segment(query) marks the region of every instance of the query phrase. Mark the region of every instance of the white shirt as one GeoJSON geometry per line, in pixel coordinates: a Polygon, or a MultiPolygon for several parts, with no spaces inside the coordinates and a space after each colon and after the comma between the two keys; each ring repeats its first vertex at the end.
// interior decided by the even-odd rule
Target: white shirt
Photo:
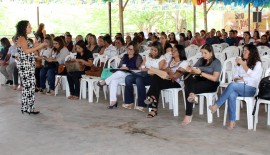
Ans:
{"type": "Polygon", "coordinates": [[[10,54],[10,58],[8,62],[8,64],[10,64],[14,62],[15,62],[15,58],[12,57],[18,55],[18,52],[17,47],[14,43],[14,45],[10,46],[7,54],[10,54]]]}
{"type": "Polygon", "coordinates": [[[259,61],[257,61],[255,66],[253,70],[249,69],[248,69],[247,73],[242,66],[243,65],[237,66],[235,67],[234,74],[234,78],[244,77],[243,78],[244,82],[249,86],[257,88],[261,79],[262,73],[262,63],[259,61]]]}
{"type": "Polygon", "coordinates": [[[47,58],[52,57],[52,48],[43,48],[40,53],[40,56],[46,56],[47,58]]]}
{"type": "MultiPolygon", "coordinates": [[[[249,39],[249,43],[247,44],[251,43],[255,43],[255,40],[251,38],[249,39]]],[[[239,45],[244,45],[244,39],[243,39],[239,41],[239,45]]]]}
{"type": "Polygon", "coordinates": [[[117,55],[117,51],[115,47],[111,44],[111,45],[108,46],[104,51],[104,55],[107,56],[108,59],[112,58],[112,57],[117,55]]]}
{"type": "Polygon", "coordinates": [[[52,57],[56,59],[57,60],[59,64],[64,64],[65,62],[66,55],[67,57],[69,54],[69,52],[67,48],[65,47],[63,47],[58,54],[56,52],[52,52],[52,57]]]}
{"type": "Polygon", "coordinates": [[[168,52],[164,54],[165,60],[167,63],[168,65],[170,61],[171,61],[172,57],[172,52],[168,52]]]}
{"type": "MultiPolygon", "coordinates": [[[[170,70],[174,73],[175,73],[177,69],[181,67],[182,68],[186,70],[186,69],[189,65],[189,62],[185,60],[181,62],[176,66],[174,66],[172,67],[169,63],[168,66],[169,68],[170,66],[170,70]]],[[[175,80],[176,82],[180,84],[181,81],[179,77],[178,79],[175,80]]]]}
{"type": "Polygon", "coordinates": [[[159,69],[159,63],[161,60],[165,60],[165,58],[162,54],[162,56],[159,57],[161,58],[156,59],[150,58],[152,57],[146,56],[145,68],[146,67],[147,68],[151,68],[152,67],[158,69],[159,69]]]}

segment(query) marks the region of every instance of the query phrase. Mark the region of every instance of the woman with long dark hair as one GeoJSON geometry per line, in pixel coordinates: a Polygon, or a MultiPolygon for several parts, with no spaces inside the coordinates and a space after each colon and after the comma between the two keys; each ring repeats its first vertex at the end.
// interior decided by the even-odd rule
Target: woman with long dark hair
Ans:
{"type": "Polygon", "coordinates": [[[185,70],[188,65],[187,58],[185,53],[184,46],[180,45],[176,45],[173,47],[172,54],[172,58],[170,61],[166,70],[168,77],[165,79],[163,79],[157,75],[153,75],[152,79],[151,80],[151,84],[149,89],[147,93],[147,98],[145,101],[146,104],[150,104],[149,107],[153,109],[148,113],[147,118],[151,118],[157,115],[158,104],[160,91],[163,89],[174,88],[180,88],[180,77],[184,74],[185,70]]]}
{"type": "Polygon", "coordinates": [[[161,43],[157,42],[153,42],[151,46],[151,51],[149,55],[145,57],[142,63],[140,69],[143,71],[141,75],[135,74],[128,75],[125,79],[125,94],[124,92],[125,100],[124,98],[125,103],[121,106],[128,109],[131,109],[134,105],[134,103],[133,84],[136,84],[138,97],[138,105],[135,109],[142,111],[145,111],[140,109],[145,109],[147,105],[143,102],[146,98],[146,91],[145,86],[151,84],[151,76],[147,74],[147,71],[152,67],[158,69],[162,69],[166,68],[166,62],[163,55],[162,54],[164,53],[163,50],[161,43]]]}
{"type": "Polygon", "coordinates": [[[41,69],[40,74],[40,88],[41,86],[40,92],[43,93],[44,93],[46,87],[45,82],[46,84],[46,76],[48,81],[49,87],[49,89],[46,94],[49,95],[54,95],[55,81],[55,76],[57,73],[58,65],[60,64],[64,64],[65,58],[69,55],[69,51],[68,50],[65,46],[63,39],[60,37],[55,37],[53,40],[53,47],[51,57],[44,59],[46,60],[45,63],[44,67],[41,69]]]}
{"type": "Polygon", "coordinates": [[[182,120],[182,125],[186,125],[190,123],[191,123],[192,117],[193,108],[193,104],[198,102],[198,96],[194,94],[215,92],[217,89],[219,85],[219,78],[221,71],[221,62],[215,57],[213,48],[210,44],[206,44],[201,47],[202,58],[199,59],[193,67],[189,66],[188,68],[187,66],[187,71],[193,74],[186,78],[185,82],[186,106],[186,114],[183,121],[182,120]]]}
{"type": "Polygon", "coordinates": [[[13,85],[13,75],[14,65],[10,66],[8,62],[10,58],[10,54],[9,56],[8,52],[11,45],[8,39],[4,37],[0,40],[1,44],[3,47],[3,48],[0,52],[1,57],[0,62],[0,71],[5,77],[7,81],[6,80],[6,85],[13,85]]]}
{"type": "Polygon", "coordinates": [[[77,53],[75,61],[79,62],[80,64],[84,66],[84,70],[82,71],[67,72],[67,79],[69,84],[70,92],[71,95],[67,98],[73,100],[77,100],[79,99],[80,87],[80,79],[81,79],[83,74],[85,74],[85,71],[90,70],[92,65],[93,65],[93,56],[91,52],[87,49],[85,44],[84,41],[80,40],[75,45],[76,51],[77,53]]]}
{"type": "Polygon", "coordinates": [[[213,106],[209,106],[209,108],[212,112],[213,114],[217,109],[217,108],[223,105],[228,98],[228,108],[229,120],[228,129],[232,129],[235,127],[236,111],[236,99],[238,96],[247,97],[251,97],[255,95],[256,91],[256,89],[260,81],[262,72],[262,65],[258,51],[255,45],[248,44],[244,46],[243,54],[242,54],[241,58],[236,58],[236,62],[240,65],[235,66],[234,77],[234,82],[231,82],[220,97],[213,106]]]}
{"type": "Polygon", "coordinates": [[[39,40],[43,42],[44,38],[46,37],[46,33],[45,26],[43,23],[40,23],[36,32],[36,35],[41,39],[39,40]]]}
{"type": "Polygon", "coordinates": [[[26,112],[29,114],[37,114],[40,112],[35,110],[34,101],[35,103],[35,95],[34,97],[35,89],[35,61],[34,52],[41,49],[46,44],[44,43],[38,44],[35,46],[27,40],[27,35],[31,33],[32,31],[31,25],[30,25],[29,21],[23,20],[19,22],[18,23],[16,27],[16,31],[17,47],[19,55],[19,60],[17,65],[22,85],[22,97],[21,101],[22,103],[22,107],[21,109],[22,113],[26,112]]]}

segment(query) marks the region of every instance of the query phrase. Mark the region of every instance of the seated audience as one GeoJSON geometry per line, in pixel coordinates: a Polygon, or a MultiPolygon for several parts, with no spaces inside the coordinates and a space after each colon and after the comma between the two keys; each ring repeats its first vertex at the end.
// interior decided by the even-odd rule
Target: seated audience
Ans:
{"type": "Polygon", "coordinates": [[[70,96],[67,98],[73,100],[77,100],[79,99],[80,87],[80,80],[85,73],[85,71],[90,70],[92,65],[93,65],[93,56],[91,52],[87,49],[85,44],[84,41],[80,40],[75,45],[77,53],[76,58],[72,61],[76,61],[80,63],[79,64],[83,66],[84,69],[81,71],[68,72],[67,74],[67,78],[69,86],[70,92],[70,96]]]}
{"type": "Polygon", "coordinates": [[[229,46],[237,46],[238,42],[234,35],[234,30],[230,30],[229,33],[229,37],[225,39],[225,42],[229,44],[229,46]]]}
{"type": "Polygon", "coordinates": [[[99,47],[97,44],[97,40],[95,35],[90,33],[88,36],[88,42],[87,46],[86,46],[89,51],[93,54],[94,53],[98,53],[99,47]]]}
{"type": "Polygon", "coordinates": [[[261,41],[260,42],[255,45],[257,46],[265,46],[270,47],[270,45],[267,39],[267,35],[262,35],[261,37],[261,41]]]}
{"type": "Polygon", "coordinates": [[[171,32],[169,36],[169,43],[171,43],[175,45],[179,44],[178,43],[177,39],[176,41],[175,33],[171,32]]]}
{"type": "Polygon", "coordinates": [[[221,63],[215,56],[214,51],[212,46],[208,44],[206,44],[202,46],[201,50],[202,56],[193,67],[191,66],[187,67],[187,72],[191,72],[185,77],[187,79],[184,81],[185,85],[186,105],[186,114],[182,122],[182,125],[186,125],[192,122],[193,103],[198,103],[198,96],[194,94],[215,92],[217,89],[219,85],[219,78],[221,71],[221,63]]]}
{"type": "Polygon", "coordinates": [[[236,99],[238,96],[247,97],[251,97],[255,95],[256,91],[256,89],[260,81],[262,73],[262,65],[258,51],[255,45],[247,44],[244,47],[243,53],[241,57],[242,58],[236,58],[236,62],[240,65],[235,67],[234,78],[234,82],[231,82],[213,106],[209,106],[209,108],[212,112],[212,113],[216,112],[217,108],[221,107],[228,99],[228,108],[229,120],[228,129],[232,129],[236,126],[235,122],[236,118],[236,99]]]}
{"type": "Polygon", "coordinates": [[[116,38],[114,44],[115,42],[116,51],[117,49],[117,54],[120,55],[124,53],[126,53],[126,48],[124,40],[122,37],[118,37],[116,38]]]}
{"type": "Polygon", "coordinates": [[[6,80],[7,80],[5,84],[8,85],[13,85],[13,75],[14,67],[16,66],[12,65],[9,65],[8,61],[9,61],[11,55],[8,55],[8,52],[11,45],[8,39],[4,37],[0,40],[1,44],[2,47],[3,45],[3,49],[1,49],[0,56],[1,56],[0,63],[0,71],[4,76],[6,80]]]}
{"type": "Polygon", "coordinates": [[[179,40],[178,44],[184,46],[185,47],[189,46],[190,42],[186,40],[185,34],[184,33],[180,33],[179,36],[180,39],[179,40]]]}
{"type": "Polygon", "coordinates": [[[205,44],[205,39],[202,38],[198,32],[196,32],[193,40],[191,43],[192,44],[194,44],[198,46],[199,47],[205,44]]]}
{"type": "Polygon", "coordinates": [[[214,37],[215,32],[211,30],[209,34],[209,36],[210,37],[206,38],[206,44],[211,44],[209,45],[218,44],[220,43],[219,39],[215,36],[214,37]]]}
{"type": "Polygon", "coordinates": [[[117,107],[117,92],[118,84],[125,82],[125,77],[129,75],[130,75],[130,73],[125,71],[126,70],[138,70],[142,62],[142,57],[138,54],[139,50],[139,48],[138,43],[134,42],[130,42],[130,43],[127,48],[128,52],[122,58],[118,68],[122,70],[117,71],[105,80],[103,80],[99,81],[98,85],[102,86],[103,85],[109,85],[110,95],[110,106],[108,106],[108,109],[112,109],[113,107],[117,107]]]}
{"type": "Polygon", "coordinates": [[[65,59],[69,54],[69,53],[68,49],[64,46],[64,42],[62,38],[61,40],[61,37],[55,37],[53,40],[53,45],[52,56],[48,58],[44,59],[46,60],[45,63],[44,67],[41,69],[40,74],[40,88],[41,86],[40,92],[43,93],[44,93],[46,87],[45,82],[46,84],[46,78],[47,78],[49,86],[49,89],[46,94],[49,95],[54,95],[55,83],[55,75],[57,74],[58,66],[59,64],[63,64],[65,63],[65,59]]]}
{"type": "Polygon", "coordinates": [[[243,45],[241,46],[248,44],[254,44],[255,42],[255,40],[251,38],[250,32],[249,31],[245,31],[243,35],[244,37],[243,38],[239,43],[239,45],[243,45]]]}
{"type": "Polygon", "coordinates": [[[67,48],[71,53],[73,48],[72,35],[71,34],[67,34],[66,36],[65,34],[65,44],[67,48]]]}
{"type": "Polygon", "coordinates": [[[134,74],[128,75],[125,79],[125,94],[124,92],[125,100],[124,98],[125,103],[122,106],[125,108],[131,109],[134,105],[134,103],[133,84],[136,84],[137,90],[138,102],[138,107],[136,107],[137,110],[146,108],[146,103],[145,105],[144,101],[146,98],[146,91],[145,86],[150,85],[151,77],[151,76],[147,74],[147,72],[151,67],[159,69],[164,69],[166,66],[166,62],[163,55],[162,56],[163,50],[161,43],[157,42],[153,42],[151,47],[151,51],[149,55],[145,57],[141,66],[142,72],[134,74]]]}
{"type": "Polygon", "coordinates": [[[188,64],[184,48],[182,45],[175,45],[173,49],[171,62],[170,61],[166,70],[168,77],[164,79],[157,75],[153,75],[152,79],[151,80],[151,84],[149,89],[147,93],[147,98],[145,101],[146,104],[149,104],[149,107],[152,108],[152,109],[147,116],[149,118],[155,117],[157,114],[159,96],[162,89],[175,88],[180,88],[180,78],[183,74],[188,64]]]}

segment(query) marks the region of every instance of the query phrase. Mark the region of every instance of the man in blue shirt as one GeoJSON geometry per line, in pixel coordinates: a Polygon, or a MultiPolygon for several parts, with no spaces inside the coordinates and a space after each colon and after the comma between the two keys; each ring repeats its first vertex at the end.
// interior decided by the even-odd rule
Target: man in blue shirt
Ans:
{"type": "Polygon", "coordinates": [[[225,42],[229,44],[229,46],[236,46],[237,44],[237,40],[234,36],[234,30],[230,30],[229,32],[229,36],[230,37],[226,38],[225,42]]]}

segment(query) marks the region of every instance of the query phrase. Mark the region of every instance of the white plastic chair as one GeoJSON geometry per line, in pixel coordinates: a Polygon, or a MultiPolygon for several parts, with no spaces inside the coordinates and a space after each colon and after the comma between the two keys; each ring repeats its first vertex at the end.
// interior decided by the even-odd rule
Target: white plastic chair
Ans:
{"type": "Polygon", "coordinates": [[[220,60],[221,64],[223,64],[226,59],[226,57],[224,53],[223,52],[221,53],[215,53],[215,57],[220,60]]]}
{"type": "Polygon", "coordinates": [[[239,48],[238,48],[235,46],[230,46],[226,48],[221,52],[225,54],[227,60],[228,59],[234,57],[240,56],[239,55],[240,51],[239,53],[239,48]]]}
{"type": "Polygon", "coordinates": [[[185,48],[185,50],[187,58],[189,58],[196,55],[196,52],[197,54],[199,49],[197,45],[191,44],[191,45],[185,48]]]}
{"type": "Polygon", "coordinates": [[[96,82],[100,81],[100,77],[92,77],[88,76],[84,76],[81,78],[80,93],[80,99],[82,98],[86,98],[86,84],[88,84],[88,102],[93,102],[93,93],[95,93],[97,101],[96,99],[97,104],[98,103],[99,97],[99,90],[100,90],[99,86],[96,85],[96,82]]]}
{"type": "MultiPolygon", "coordinates": [[[[213,115],[211,111],[208,107],[211,105],[213,105],[218,98],[217,95],[218,87],[216,92],[208,93],[195,94],[199,96],[199,114],[202,115],[203,115],[204,107],[204,97],[206,98],[206,102],[207,114],[207,121],[208,123],[212,123],[213,121],[213,115]]],[[[217,117],[219,117],[219,109],[217,109],[217,117]]]]}
{"type": "Polygon", "coordinates": [[[267,69],[270,68],[270,58],[263,57],[261,58],[263,71],[262,74],[264,76],[267,69]]]}
{"type": "MultiPolygon", "coordinates": [[[[66,90],[66,97],[69,97],[70,95],[69,85],[67,80],[67,76],[65,75],[56,75],[55,80],[55,88],[54,93],[55,91],[55,97],[58,93],[59,87],[63,86],[61,87],[63,88],[61,89],[66,90]]],[[[71,53],[67,56],[66,57],[64,62],[69,61],[67,60],[72,59],[76,58],[77,53],[71,53]]]]}
{"type": "Polygon", "coordinates": [[[194,65],[195,65],[195,64],[201,56],[198,55],[200,54],[196,54],[196,55],[189,58],[186,60],[190,63],[188,64],[192,66],[194,65]]]}
{"type": "Polygon", "coordinates": [[[173,112],[174,116],[178,116],[179,114],[179,110],[178,103],[179,105],[178,98],[178,94],[181,90],[183,94],[184,106],[185,110],[186,108],[186,103],[185,96],[184,85],[181,85],[181,88],[175,88],[165,89],[161,91],[162,102],[163,104],[163,108],[165,108],[164,102],[165,104],[164,97],[166,101],[167,99],[169,103],[169,109],[173,109],[173,112]]]}
{"type": "Polygon", "coordinates": [[[270,48],[266,46],[257,46],[258,51],[261,57],[262,56],[266,54],[264,53],[270,50],[270,48]]]}
{"type": "Polygon", "coordinates": [[[229,47],[229,44],[224,42],[225,43],[221,43],[222,48],[222,52],[225,48],[229,47]]]}
{"type": "Polygon", "coordinates": [[[222,51],[222,45],[220,44],[213,44],[212,46],[215,53],[221,53],[222,51]]]}

